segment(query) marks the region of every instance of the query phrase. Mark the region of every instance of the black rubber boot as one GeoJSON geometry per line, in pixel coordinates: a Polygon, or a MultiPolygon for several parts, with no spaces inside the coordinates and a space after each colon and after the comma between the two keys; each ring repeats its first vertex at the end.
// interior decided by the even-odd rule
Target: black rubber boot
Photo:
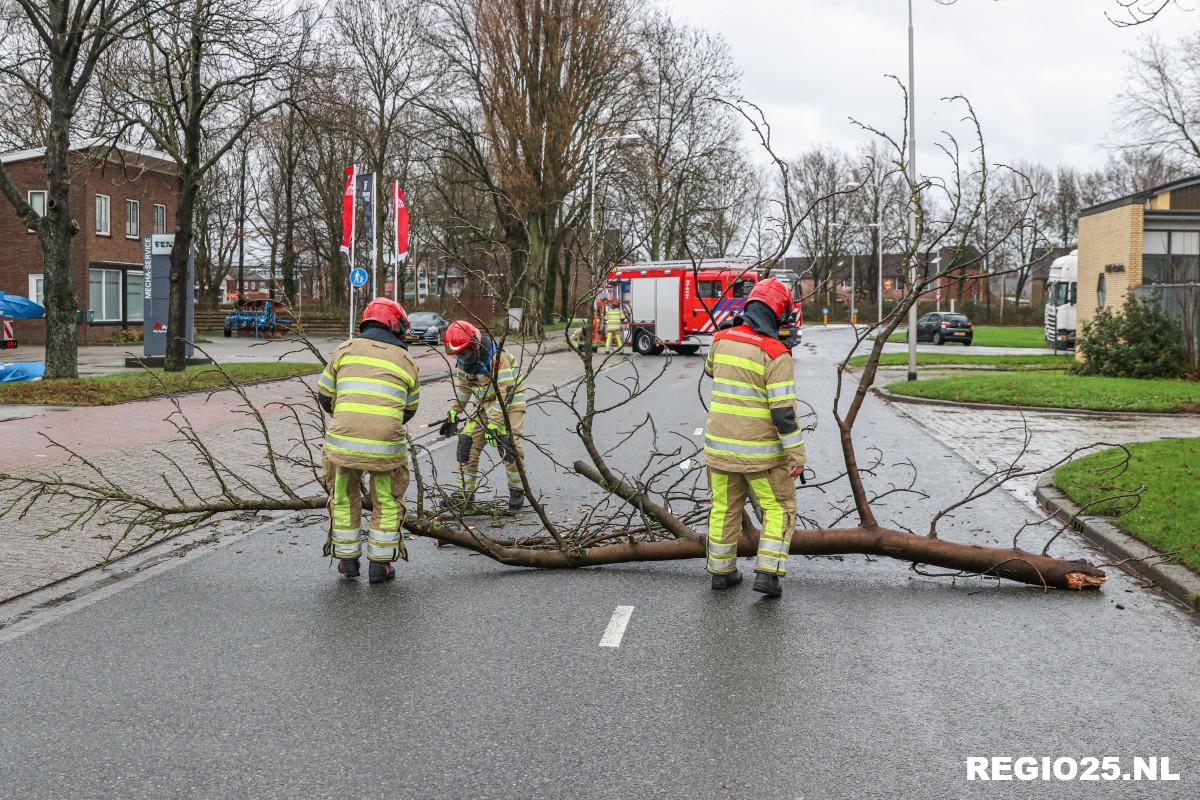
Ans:
{"type": "Polygon", "coordinates": [[[525,498],[523,490],[519,489],[509,489],[508,511],[513,512],[519,511],[524,506],[525,498]]]}
{"type": "Polygon", "coordinates": [[[781,597],[782,593],[782,588],[779,575],[760,572],[756,574],[753,590],[762,593],[768,597],[777,598],[781,597]]]}
{"type": "Polygon", "coordinates": [[[395,568],[393,564],[389,562],[385,562],[371,561],[369,565],[369,583],[380,583],[394,579],[395,575],[395,568]]]}
{"type": "Polygon", "coordinates": [[[742,576],[739,572],[735,571],[730,573],[720,574],[715,573],[711,575],[711,586],[712,590],[717,591],[725,590],[734,588],[742,582],[742,576]]]}
{"type": "Polygon", "coordinates": [[[349,579],[358,578],[360,575],[359,559],[355,558],[353,559],[339,559],[338,568],[339,573],[344,577],[349,579]]]}

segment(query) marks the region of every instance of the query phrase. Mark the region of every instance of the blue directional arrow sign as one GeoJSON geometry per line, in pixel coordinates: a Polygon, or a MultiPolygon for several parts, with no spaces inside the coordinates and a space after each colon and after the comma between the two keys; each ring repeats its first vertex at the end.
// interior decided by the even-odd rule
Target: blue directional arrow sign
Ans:
{"type": "Polygon", "coordinates": [[[356,288],[363,286],[367,283],[369,275],[366,269],[358,267],[351,271],[350,276],[350,284],[356,288]]]}

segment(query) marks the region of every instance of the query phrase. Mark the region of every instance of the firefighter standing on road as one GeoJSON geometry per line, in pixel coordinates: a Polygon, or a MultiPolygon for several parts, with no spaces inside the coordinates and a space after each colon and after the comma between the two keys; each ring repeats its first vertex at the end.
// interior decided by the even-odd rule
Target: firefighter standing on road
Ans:
{"type": "Polygon", "coordinates": [[[623,350],[624,344],[623,328],[624,322],[624,316],[619,301],[613,299],[606,310],[604,321],[605,325],[605,353],[612,353],[612,342],[615,337],[617,351],[623,350]]]}
{"type": "Polygon", "coordinates": [[[783,594],[779,579],[784,575],[796,511],[795,478],[801,476],[806,457],[803,435],[797,420],[793,364],[789,348],[779,339],[779,323],[790,315],[793,300],[786,286],[776,278],[759,282],[748,297],[738,325],[715,334],[704,371],[714,380],[705,436],[705,456],[712,495],[707,544],[707,567],[714,590],[730,589],[742,582],[736,563],[737,538],[742,528],[742,516],[748,493],[753,493],[763,513],[763,528],[757,552],[754,590],[775,598],[783,594]]]}
{"type": "Polygon", "coordinates": [[[459,421],[467,419],[458,441],[457,456],[460,495],[457,501],[464,508],[471,503],[476,486],[480,459],[485,443],[493,443],[498,447],[506,470],[509,493],[508,509],[515,512],[524,506],[524,491],[517,460],[524,458],[521,443],[526,406],[519,370],[515,358],[467,321],[459,320],[451,323],[444,336],[446,353],[457,357],[454,380],[455,396],[450,413],[439,430],[442,437],[457,434],[459,421]],[[502,393],[507,411],[507,419],[497,394],[502,393]],[[470,414],[465,413],[473,400],[474,404],[470,414]]]}
{"type": "Polygon", "coordinates": [[[408,556],[400,533],[405,514],[403,497],[409,481],[408,440],[405,425],[417,411],[419,396],[418,370],[403,341],[409,320],[402,306],[388,298],[376,298],[365,307],[360,324],[361,336],[346,341],[336,349],[318,383],[318,397],[322,407],[333,416],[328,425],[323,449],[325,476],[330,497],[331,528],[324,553],[339,558],[339,573],[348,578],[359,577],[360,535],[362,508],[360,479],[363,472],[369,473],[372,510],[367,545],[370,583],[391,580],[396,573],[392,562],[408,556]]]}

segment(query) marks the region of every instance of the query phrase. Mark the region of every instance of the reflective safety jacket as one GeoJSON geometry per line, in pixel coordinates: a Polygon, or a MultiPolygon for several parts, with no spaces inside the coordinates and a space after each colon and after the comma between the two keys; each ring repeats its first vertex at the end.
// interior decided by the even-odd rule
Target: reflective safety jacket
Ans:
{"type": "Polygon", "coordinates": [[[705,365],[705,372],[714,379],[705,435],[705,459],[708,467],[729,472],[748,473],[765,471],[778,466],[803,466],[805,462],[805,443],[797,421],[796,398],[792,358],[789,349],[777,339],[757,333],[745,324],[719,332],[714,336],[705,365]]]}
{"type": "Polygon", "coordinates": [[[515,358],[507,352],[498,349],[494,342],[488,341],[483,345],[489,349],[484,358],[473,364],[457,360],[454,380],[455,396],[452,409],[460,416],[474,400],[475,413],[503,427],[504,415],[496,394],[497,389],[503,393],[507,407],[512,411],[525,410],[526,402],[521,384],[522,380],[515,358]]]}
{"type": "Polygon", "coordinates": [[[605,325],[607,330],[612,330],[621,328],[624,323],[624,317],[622,309],[610,307],[605,314],[605,325]]]}
{"type": "Polygon", "coordinates": [[[334,464],[349,468],[380,472],[396,469],[407,462],[409,443],[404,423],[416,412],[419,400],[419,377],[416,365],[404,347],[365,337],[347,340],[335,350],[317,385],[319,394],[332,400],[332,417],[327,427],[323,453],[334,464]]]}

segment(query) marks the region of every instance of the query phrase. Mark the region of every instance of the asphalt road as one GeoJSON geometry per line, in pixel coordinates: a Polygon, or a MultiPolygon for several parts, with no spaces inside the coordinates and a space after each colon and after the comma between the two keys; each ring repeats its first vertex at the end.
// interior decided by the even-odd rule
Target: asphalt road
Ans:
{"type": "MultiPolygon", "coordinates": [[[[321,531],[270,528],[128,586],[0,645],[0,796],[7,798],[792,798],[1195,798],[1199,796],[1200,630],[1194,619],[1117,572],[1103,593],[1052,593],[983,581],[924,578],[886,559],[794,559],[782,602],[763,601],[748,589],[711,594],[700,563],[631,565],[560,574],[508,569],[460,550],[415,541],[394,585],[341,582],[319,552],[321,531]],[[1180,782],[1035,782],[999,785],[966,781],[967,756],[1168,756],[1180,782]],[[618,606],[634,607],[619,648],[598,646],[618,606]]],[[[963,460],[873,399],[859,429],[862,447],[880,446],[889,465],[911,457],[929,500],[896,498],[881,513],[888,522],[915,526],[978,479],[963,460]]],[[[608,428],[613,444],[639,415],[653,414],[661,442],[694,438],[704,417],[694,390],[700,359],[674,360],[658,385],[608,428]]],[[[836,474],[836,438],[829,414],[831,364],[844,356],[845,332],[812,333],[797,355],[799,389],[820,410],[819,427],[809,438],[811,462],[820,475],[836,474]]],[[[942,535],[969,541],[1007,541],[1031,511],[1001,491],[959,515],[942,535]]],[[[556,514],[572,516],[595,495],[531,451],[531,466],[556,514]]],[[[532,412],[527,425],[563,461],[576,457],[564,414],[532,412]]],[[[614,463],[632,469],[648,458],[649,434],[643,430],[613,452],[614,463]]],[[[802,508],[819,519],[831,518],[839,493],[801,492],[802,508]]],[[[1066,556],[1085,552],[1065,538],[1052,551],[1066,556]]],[[[435,453],[445,469],[450,447],[435,453]]],[[[628,366],[609,375],[628,380],[628,366]]]]}

